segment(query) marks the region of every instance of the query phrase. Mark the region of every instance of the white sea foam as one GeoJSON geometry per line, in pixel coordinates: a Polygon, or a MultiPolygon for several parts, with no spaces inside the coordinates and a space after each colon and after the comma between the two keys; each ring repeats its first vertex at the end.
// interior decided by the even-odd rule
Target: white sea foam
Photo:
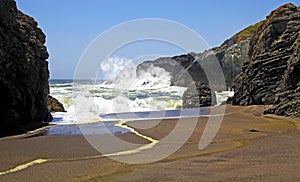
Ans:
{"type": "Polygon", "coordinates": [[[173,109],[181,106],[181,97],[186,88],[180,87],[170,86],[171,77],[170,74],[161,68],[152,66],[145,70],[143,72],[142,76],[137,76],[136,71],[136,66],[129,59],[113,57],[108,59],[101,64],[100,76],[101,75],[111,80],[104,82],[81,82],[65,83],[61,81],[58,83],[52,83],[50,91],[52,95],[63,103],[68,113],[53,113],[54,119],[52,123],[65,125],[68,124],[78,124],[96,122],[101,121],[100,115],[112,113],[147,111],[173,109]]]}
{"type": "MultiPolygon", "coordinates": [[[[70,80],[66,81],[55,81],[50,84],[50,91],[52,95],[64,104],[67,113],[52,113],[54,118],[52,124],[61,125],[69,125],[78,124],[95,123],[105,120],[99,116],[113,113],[136,112],[148,111],[171,110],[181,107],[182,100],[182,96],[186,88],[182,87],[170,86],[171,79],[171,75],[162,68],[151,66],[141,72],[140,77],[136,73],[136,66],[128,59],[113,57],[105,61],[101,66],[100,75],[110,79],[109,81],[101,82],[84,81],[72,82],[70,80]]],[[[220,104],[227,99],[228,96],[232,95],[232,92],[222,92],[217,94],[217,103],[220,104]]],[[[115,125],[107,125],[111,127],[111,130],[121,132],[117,129],[113,128],[115,125]]]]}
{"type": "Polygon", "coordinates": [[[234,94],[234,92],[232,91],[224,91],[220,92],[215,92],[216,94],[217,105],[219,105],[226,101],[228,98],[228,97],[232,97],[234,94]]]}

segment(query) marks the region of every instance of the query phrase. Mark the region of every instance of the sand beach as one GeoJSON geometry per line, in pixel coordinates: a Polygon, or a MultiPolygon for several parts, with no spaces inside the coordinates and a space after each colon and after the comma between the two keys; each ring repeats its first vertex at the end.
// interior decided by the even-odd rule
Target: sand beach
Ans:
{"type": "MultiPolygon", "coordinates": [[[[175,153],[163,160],[149,164],[136,165],[117,162],[107,157],[104,157],[90,145],[83,136],[42,136],[43,130],[33,133],[10,137],[0,138],[0,164],[0,181],[113,181],[219,181],[255,181],[259,180],[268,181],[280,180],[287,181],[296,181],[300,179],[299,167],[300,161],[300,123],[298,119],[294,119],[269,115],[262,115],[263,106],[252,106],[244,107],[227,105],[226,112],[220,130],[212,142],[203,150],[199,150],[198,146],[200,138],[208,118],[199,118],[196,128],[186,144],[175,153]]],[[[178,121],[174,119],[167,119],[150,129],[136,131],[158,141],[169,133],[178,121]]],[[[133,143],[146,144],[150,142],[132,133],[117,135],[121,139],[133,143]]],[[[131,127],[136,122],[148,124],[151,120],[135,121],[125,123],[131,127]]]]}

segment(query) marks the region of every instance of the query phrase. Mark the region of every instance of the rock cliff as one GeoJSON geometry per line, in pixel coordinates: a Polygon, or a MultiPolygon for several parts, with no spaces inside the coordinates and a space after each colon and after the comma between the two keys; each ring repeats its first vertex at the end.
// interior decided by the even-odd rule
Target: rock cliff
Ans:
{"type": "MultiPolygon", "coordinates": [[[[227,40],[220,46],[203,52],[204,53],[190,53],[178,56],[170,57],[165,57],[152,61],[146,61],[138,65],[137,72],[138,76],[140,74],[151,65],[160,67],[171,73],[172,77],[171,81],[173,85],[179,86],[190,87],[183,96],[183,107],[189,107],[210,106],[215,104],[214,99],[214,95],[211,95],[211,91],[203,88],[204,87],[206,88],[208,84],[208,80],[204,71],[199,63],[209,63],[212,59],[216,59],[220,64],[224,74],[227,89],[231,89],[236,77],[242,70],[242,65],[247,62],[249,62],[248,52],[249,48],[250,38],[262,23],[260,22],[244,29],[227,40]],[[194,88],[190,85],[195,85],[199,88],[194,88]],[[199,90],[199,95],[194,94],[199,90]],[[194,61],[196,57],[198,61],[194,61]],[[207,97],[203,97],[205,93],[207,97]],[[202,93],[201,89],[204,89],[202,93]]],[[[212,89],[216,91],[225,90],[218,85],[211,83],[212,89]]]]}
{"type": "Polygon", "coordinates": [[[197,61],[202,62],[207,61],[208,63],[210,59],[217,59],[221,66],[224,73],[226,84],[228,89],[230,89],[235,81],[235,77],[241,72],[242,66],[244,63],[249,61],[248,54],[249,44],[250,40],[250,36],[254,34],[255,30],[263,23],[259,22],[244,29],[227,40],[219,47],[214,48],[203,52],[204,53],[190,53],[182,55],[171,57],[165,57],[152,61],[146,61],[140,64],[137,69],[137,74],[141,73],[145,69],[151,65],[163,68],[167,71],[171,73],[172,77],[172,84],[179,86],[188,86],[193,82],[201,82],[207,85],[207,78],[202,68],[199,63],[194,61],[196,57],[201,58],[197,61]],[[183,74],[189,74],[184,76],[183,74]]]}
{"type": "Polygon", "coordinates": [[[256,33],[251,37],[249,49],[249,55],[250,61],[246,63],[243,67],[242,73],[238,76],[235,86],[235,94],[233,98],[233,104],[240,105],[251,105],[255,104],[262,105],[273,105],[273,107],[265,112],[269,113],[288,116],[300,116],[300,110],[299,94],[300,78],[300,8],[292,4],[286,4],[273,11],[258,29],[256,33]]]}
{"type": "Polygon", "coordinates": [[[43,121],[49,121],[51,118],[47,108],[47,97],[49,93],[48,78],[49,78],[48,63],[46,60],[49,57],[45,45],[45,36],[41,30],[37,26],[37,22],[32,18],[24,14],[16,8],[16,4],[14,0],[1,0],[0,3],[0,87],[1,91],[0,98],[0,114],[1,118],[0,123],[0,136],[21,133],[34,128],[41,126],[43,121]]]}

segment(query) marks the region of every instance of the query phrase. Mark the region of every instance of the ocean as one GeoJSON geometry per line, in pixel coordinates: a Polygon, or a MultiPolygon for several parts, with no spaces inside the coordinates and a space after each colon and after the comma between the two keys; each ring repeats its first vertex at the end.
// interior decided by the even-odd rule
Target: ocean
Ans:
{"type": "MultiPolygon", "coordinates": [[[[107,80],[84,80],[56,79],[50,80],[50,95],[58,99],[64,106],[67,111],[66,113],[57,112],[52,114],[54,120],[49,124],[53,125],[47,131],[47,135],[82,135],[80,128],[85,126],[85,135],[97,135],[122,133],[131,132],[128,128],[120,126],[120,122],[124,123],[127,120],[137,120],[186,117],[207,115],[206,108],[186,109],[181,109],[182,97],[186,87],[170,86],[171,81],[171,77],[169,73],[160,68],[152,67],[141,76],[137,76],[134,68],[129,69],[118,74],[114,77],[107,80]]],[[[232,92],[225,91],[216,93],[218,105],[226,100],[228,96],[232,95],[232,92]]]]}

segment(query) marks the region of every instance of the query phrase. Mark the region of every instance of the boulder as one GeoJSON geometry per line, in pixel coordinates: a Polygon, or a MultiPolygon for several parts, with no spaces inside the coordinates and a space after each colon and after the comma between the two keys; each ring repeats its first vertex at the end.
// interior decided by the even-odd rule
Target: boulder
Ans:
{"type": "Polygon", "coordinates": [[[61,103],[55,98],[50,95],[48,97],[48,111],[51,112],[66,112],[66,111],[62,103],[61,103]]]}
{"type": "Polygon", "coordinates": [[[34,129],[43,125],[43,122],[48,122],[51,118],[47,108],[47,97],[49,93],[49,88],[48,81],[49,75],[47,57],[48,59],[48,53],[45,45],[45,36],[42,31],[38,27],[37,22],[32,18],[24,14],[17,9],[15,0],[1,0],[0,3],[0,87],[1,91],[0,98],[0,114],[1,118],[0,123],[0,136],[23,133],[28,130],[34,129]]]}
{"type": "Polygon", "coordinates": [[[216,105],[216,97],[215,92],[210,89],[209,85],[203,84],[199,83],[201,82],[196,82],[195,85],[190,86],[184,93],[183,95],[182,106],[184,108],[190,108],[205,107],[212,106],[216,105]]]}

